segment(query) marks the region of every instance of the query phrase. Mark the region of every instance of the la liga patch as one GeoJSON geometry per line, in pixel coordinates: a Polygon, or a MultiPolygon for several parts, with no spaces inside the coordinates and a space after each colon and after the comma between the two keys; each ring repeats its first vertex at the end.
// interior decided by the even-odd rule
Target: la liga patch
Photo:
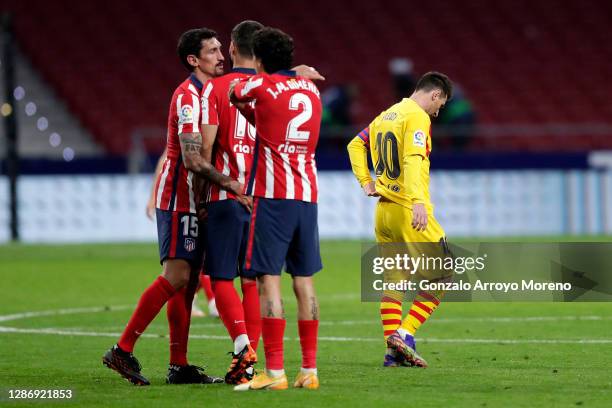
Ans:
{"type": "Polygon", "coordinates": [[[426,146],[426,137],[424,132],[420,130],[417,130],[414,134],[413,141],[413,145],[419,147],[425,148],[426,146]]]}
{"type": "Polygon", "coordinates": [[[180,124],[193,123],[193,108],[189,105],[183,105],[179,114],[178,123],[180,124]]]}

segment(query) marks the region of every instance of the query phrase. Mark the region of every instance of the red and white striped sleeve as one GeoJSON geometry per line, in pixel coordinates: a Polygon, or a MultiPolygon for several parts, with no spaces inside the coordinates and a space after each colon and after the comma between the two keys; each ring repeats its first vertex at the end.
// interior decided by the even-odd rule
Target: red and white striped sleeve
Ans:
{"type": "Polygon", "coordinates": [[[204,125],[219,125],[219,119],[217,101],[216,93],[214,91],[214,87],[213,82],[209,81],[204,85],[204,89],[201,100],[202,110],[202,116],[201,123],[204,125]]]}
{"type": "Polygon", "coordinates": [[[250,78],[246,81],[242,81],[237,84],[234,88],[234,95],[238,101],[250,101],[257,98],[259,92],[263,83],[263,77],[258,75],[257,75],[250,78]]]}
{"type": "Polygon", "coordinates": [[[175,103],[176,107],[177,122],[178,134],[185,133],[193,133],[200,132],[200,121],[201,107],[199,97],[194,94],[185,92],[177,95],[175,103]]]}

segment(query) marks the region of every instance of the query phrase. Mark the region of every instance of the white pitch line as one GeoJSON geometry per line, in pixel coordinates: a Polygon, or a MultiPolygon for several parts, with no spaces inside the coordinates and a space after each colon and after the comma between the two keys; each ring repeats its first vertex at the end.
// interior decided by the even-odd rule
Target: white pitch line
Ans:
{"type": "MultiPolygon", "coordinates": [[[[417,338],[416,340],[423,343],[452,343],[475,344],[612,344],[612,339],[477,339],[460,339],[428,338],[417,338]]],[[[344,342],[352,342],[371,341],[383,343],[383,338],[376,338],[342,337],[334,337],[320,336],[318,340],[344,342]]]]}
{"type": "MultiPolygon", "coordinates": [[[[40,334],[58,335],[69,336],[102,337],[120,337],[122,333],[118,332],[98,332],[78,330],[72,330],[69,328],[58,329],[60,328],[42,328],[38,329],[26,328],[19,328],[0,326],[0,333],[40,334]]],[[[229,336],[213,335],[189,335],[190,339],[224,340],[228,340],[229,336]]],[[[168,336],[163,334],[144,333],[139,337],[152,338],[168,338],[168,336]]]]}
{"type": "MultiPolygon", "coordinates": [[[[451,339],[429,338],[421,339],[417,337],[417,341],[428,343],[449,343],[472,344],[569,344],[573,345],[580,344],[584,345],[591,344],[612,344],[612,339],[451,339]]],[[[26,329],[0,326],[0,333],[39,334],[71,336],[102,337],[119,337],[122,333],[102,332],[74,331],[63,329],[50,328],[34,329],[26,329]]],[[[376,342],[383,343],[383,338],[319,336],[319,341],[341,342],[376,342]]],[[[213,340],[218,340],[229,341],[229,336],[211,335],[189,335],[190,339],[213,340]]],[[[140,337],[153,338],[160,338],[167,339],[168,335],[163,335],[148,333],[144,333],[140,337]]],[[[290,338],[286,337],[285,340],[291,340],[296,341],[300,338],[290,338]]]]}
{"type": "Polygon", "coordinates": [[[19,320],[26,318],[41,317],[60,315],[64,315],[88,313],[95,313],[111,311],[118,311],[125,310],[134,306],[120,305],[122,306],[89,307],[83,308],[73,308],[26,312],[7,315],[0,315],[0,322],[19,320]]]}
{"type": "MultiPolygon", "coordinates": [[[[490,344],[612,344],[612,339],[469,339],[459,339],[425,338],[418,341],[434,343],[490,344]]],[[[443,318],[433,319],[430,323],[491,322],[496,323],[558,321],[592,321],[611,320],[612,316],[532,316],[530,317],[503,317],[443,318]]],[[[74,308],[26,312],[0,316],[0,322],[12,321],[29,318],[76,314],[109,312],[120,311],[133,308],[129,305],[117,306],[74,308]]],[[[116,332],[95,332],[80,328],[19,328],[0,326],[0,333],[42,334],[72,336],[103,337],[119,337],[122,333],[116,332]]],[[[318,340],[337,342],[382,342],[382,338],[341,337],[322,336],[318,340]]],[[[321,326],[370,324],[377,323],[376,319],[369,320],[333,321],[320,321],[321,326]]],[[[220,335],[201,335],[191,334],[190,339],[217,340],[227,340],[228,336],[220,335]]],[[[141,337],[152,338],[167,338],[167,335],[146,333],[141,337]]],[[[192,327],[219,327],[219,323],[199,324],[195,323],[192,327]]],[[[286,338],[290,340],[299,340],[296,338],[286,338]]]]}
{"type": "MultiPolygon", "coordinates": [[[[428,321],[428,325],[436,324],[469,323],[513,323],[544,322],[548,321],[552,322],[561,321],[593,321],[612,320],[612,316],[530,316],[526,317],[476,317],[438,318],[434,317],[428,321]]],[[[377,316],[372,319],[368,320],[353,320],[331,321],[320,321],[319,325],[350,325],[371,324],[379,321],[377,316]]]]}
{"type": "MultiPolygon", "coordinates": [[[[511,317],[506,318],[502,317],[496,318],[433,318],[427,322],[428,326],[440,324],[467,323],[518,323],[541,322],[574,321],[601,321],[612,320],[612,316],[534,316],[530,317],[515,318],[511,317]]],[[[374,317],[369,320],[363,320],[319,321],[319,326],[352,326],[380,324],[378,318],[374,317]]],[[[192,318],[191,329],[207,329],[220,327],[221,321],[206,323],[194,323],[192,318]]],[[[97,327],[98,329],[111,330],[120,330],[122,326],[108,326],[104,327],[97,327]]],[[[87,330],[87,327],[73,327],[72,330],[87,330]]],[[[150,327],[160,327],[164,324],[157,324],[153,323],[150,327]]],[[[287,324],[291,325],[296,321],[287,320],[287,324]]]]}
{"type": "MultiPolygon", "coordinates": [[[[493,317],[457,318],[433,318],[426,323],[429,325],[463,323],[518,323],[541,322],[572,321],[597,321],[612,320],[612,316],[532,316],[530,317],[493,317]]],[[[368,320],[361,320],[319,321],[319,326],[327,326],[350,325],[350,326],[363,325],[379,324],[378,316],[368,320]]],[[[192,323],[191,328],[210,328],[217,327],[219,323],[192,323]]],[[[291,319],[287,322],[291,325],[291,319]]]]}
{"type": "MultiPolygon", "coordinates": [[[[585,316],[536,316],[514,317],[468,317],[434,318],[429,321],[427,325],[442,323],[442,324],[455,323],[489,323],[539,322],[548,321],[552,322],[559,321],[591,321],[612,320],[612,316],[583,315],[585,316]]],[[[50,310],[25,312],[6,315],[0,315],[0,322],[19,320],[27,318],[45,317],[59,315],[94,313],[122,311],[136,307],[132,305],[120,305],[118,306],[90,307],[78,308],[70,308],[50,310]]],[[[371,324],[378,321],[377,316],[371,319],[365,320],[320,321],[320,325],[324,326],[339,325],[350,325],[371,324]]],[[[192,327],[217,327],[219,323],[192,323],[192,327]]]]}

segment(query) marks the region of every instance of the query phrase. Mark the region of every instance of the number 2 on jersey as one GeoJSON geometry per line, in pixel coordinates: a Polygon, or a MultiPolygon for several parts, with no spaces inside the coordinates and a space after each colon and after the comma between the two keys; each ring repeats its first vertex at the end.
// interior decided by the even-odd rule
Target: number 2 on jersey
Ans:
{"type": "Polygon", "coordinates": [[[384,172],[390,180],[394,180],[398,178],[401,172],[398,149],[398,144],[396,136],[391,132],[386,132],[383,137],[382,132],[379,132],[376,137],[376,149],[378,153],[377,161],[375,165],[375,172],[377,177],[382,176],[384,172]]]}
{"type": "Polygon", "coordinates": [[[302,105],[303,111],[293,118],[288,124],[286,135],[286,140],[291,141],[307,141],[310,135],[310,131],[299,131],[299,127],[309,120],[312,116],[312,103],[309,97],[302,93],[297,93],[292,95],[289,102],[289,110],[298,110],[302,105]]]}

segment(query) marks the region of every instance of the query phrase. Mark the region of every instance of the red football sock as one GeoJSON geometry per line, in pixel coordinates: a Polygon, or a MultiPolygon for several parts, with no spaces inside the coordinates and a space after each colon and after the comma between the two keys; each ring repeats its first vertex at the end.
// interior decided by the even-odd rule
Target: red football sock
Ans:
{"type": "Polygon", "coordinates": [[[283,355],[283,340],[286,323],[285,319],[277,318],[262,318],[262,335],[264,346],[264,350],[266,361],[266,369],[271,370],[280,370],[284,368],[283,355]]]}
{"type": "Polygon", "coordinates": [[[302,368],[316,368],[316,359],[317,345],[319,320],[298,320],[298,328],[302,353],[302,368]]]}
{"type": "Polygon", "coordinates": [[[216,279],[211,282],[215,294],[216,304],[220,316],[230,335],[233,341],[238,336],[243,334],[247,335],[244,312],[241,302],[232,280],[226,280],[216,279]]]}
{"type": "Polygon", "coordinates": [[[203,274],[205,273],[201,273],[199,276],[199,280],[201,288],[203,289],[207,298],[209,302],[216,298],[213,290],[212,288],[210,276],[203,274]]]}
{"type": "Polygon", "coordinates": [[[192,303],[193,297],[195,291],[187,287],[183,287],[176,292],[174,296],[169,299],[167,305],[167,315],[169,327],[170,347],[170,364],[179,365],[183,366],[188,364],[187,359],[187,346],[188,342],[192,303]]]}
{"type": "Polygon", "coordinates": [[[252,348],[256,351],[258,346],[262,328],[259,297],[256,282],[247,282],[242,284],[241,289],[242,287],[243,298],[242,302],[247,332],[250,342],[252,348]]]}
{"type": "Polygon", "coordinates": [[[150,323],[157,315],[162,307],[175,292],[173,287],[164,277],[159,276],[143,293],[129,321],[120,338],[118,344],[121,349],[128,352],[132,352],[136,341],[145,330],[150,323]]]}
{"type": "Polygon", "coordinates": [[[190,282],[186,288],[185,297],[185,313],[187,317],[187,322],[184,328],[184,337],[186,342],[185,349],[187,349],[187,343],[188,341],[191,322],[191,315],[193,303],[194,298],[198,288],[198,281],[199,280],[195,279],[191,282],[190,282]]]}

